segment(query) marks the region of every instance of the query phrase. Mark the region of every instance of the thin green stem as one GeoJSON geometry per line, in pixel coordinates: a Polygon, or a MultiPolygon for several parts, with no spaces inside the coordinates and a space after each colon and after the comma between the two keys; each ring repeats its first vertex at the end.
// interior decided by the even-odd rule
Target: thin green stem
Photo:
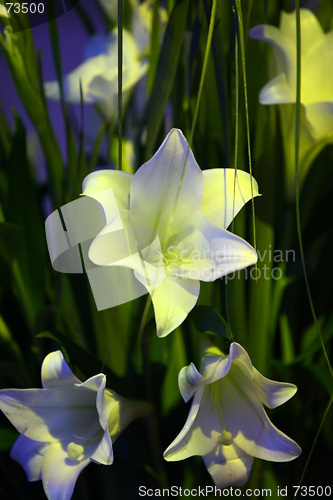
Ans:
{"type": "MultiPolygon", "coordinates": [[[[238,50],[238,40],[236,35],[235,40],[235,140],[234,163],[234,175],[233,198],[233,211],[231,231],[233,234],[234,228],[235,199],[236,183],[237,176],[238,158],[238,153],[239,131],[239,73],[238,50]]],[[[231,325],[229,314],[228,301],[228,281],[226,281],[225,286],[225,301],[227,320],[230,334],[233,342],[234,340],[231,325]]]]}
{"type": "Polygon", "coordinates": [[[249,118],[248,101],[247,88],[246,65],[245,54],[244,31],[242,11],[241,0],[236,0],[236,8],[238,20],[239,39],[240,43],[241,57],[242,68],[243,78],[244,94],[245,108],[246,122],[247,140],[248,152],[249,170],[251,178],[251,195],[253,227],[253,233],[254,247],[256,250],[256,236],[255,217],[253,181],[252,166],[251,152],[250,133],[249,118]]]}
{"type": "Polygon", "coordinates": [[[142,366],[142,362],[141,349],[143,337],[143,334],[146,324],[149,311],[152,300],[150,294],[148,294],[148,296],[143,313],[140,324],[138,334],[137,340],[138,360],[138,364],[141,369],[142,366]]]}
{"type": "Polygon", "coordinates": [[[232,233],[234,229],[235,198],[236,185],[238,162],[238,154],[239,132],[239,73],[238,50],[238,39],[236,35],[235,40],[235,141],[234,164],[235,170],[234,179],[234,183],[233,206],[233,213],[231,231],[232,233]]]}
{"type": "Polygon", "coordinates": [[[300,121],[301,99],[301,35],[300,12],[300,1],[296,0],[296,43],[297,47],[296,66],[297,73],[296,82],[296,99],[295,132],[295,172],[296,206],[296,213],[297,229],[299,245],[304,278],[309,302],[313,318],[325,358],[332,378],[333,378],[333,372],[324,343],[315,310],[309,285],[305,262],[301,227],[300,214],[300,200],[299,177],[299,155],[300,133],[300,121]]]}
{"type": "Polygon", "coordinates": [[[118,0],[118,169],[122,171],[122,86],[123,54],[123,0],[118,0]]]}
{"type": "MultiPolygon", "coordinates": [[[[214,29],[216,13],[217,5],[217,0],[213,0],[211,15],[209,26],[206,48],[204,58],[203,67],[202,71],[199,85],[199,89],[194,113],[192,123],[190,134],[189,144],[189,148],[192,147],[194,132],[197,120],[200,103],[206,74],[207,70],[208,62],[212,41],[214,29]]],[[[185,164],[183,168],[183,174],[185,170],[185,164]]]]}

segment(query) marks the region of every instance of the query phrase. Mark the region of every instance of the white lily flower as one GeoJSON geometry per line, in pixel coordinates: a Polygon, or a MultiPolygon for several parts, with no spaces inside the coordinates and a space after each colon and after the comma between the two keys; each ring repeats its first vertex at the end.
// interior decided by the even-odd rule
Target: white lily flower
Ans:
{"type": "Polygon", "coordinates": [[[216,485],[221,488],[244,485],[248,479],[254,458],[258,458],[271,461],[282,462],[293,460],[301,454],[300,447],[271,423],[263,407],[274,408],[289,400],[295,393],[297,389],[293,384],[275,382],[264,377],[254,368],[246,351],[238,344],[233,342],[230,347],[230,353],[225,357],[217,347],[206,348],[200,374],[193,363],[181,370],[179,374],[179,388],[185,402],[194,397],[188,418],[181,432],[164,453],[164,458],[168,461],[179,461],[195,455],[202,456],[205,464],[216,485]]]}
{"type": "MultiPolygon", "coordinates": [[[[152,159],[140,167],[134,175],[119,171],[99,170],[87,176],[83,183],[83,194],[94,198],[102,204],[108,224],[90,245],[89,258],[95,264],[101,266],[125,266],[134,270],[136,278],[146,287],[152,298],[155,314],[158,336],[164,337],[182,323],[195,304],[199,295],[200,281],[212,281],[229,273],[254,264],[257,260],[257,253],[247,242],[226,230],[233,218],[251,197],[251,178],[245,171],[238,171],[234,198],[234,169],[213,169],[202,172],[197,164],[185,138],[180,130],[172,129],[152,159]],[[117,212],[106,190],[111,188],[117,204],[117,212]],[[128,245],[119,243],[125,228],[128,245]],[[147,237],[147,232],[151,234],[149,242],[144,242],[147,237]],[[141,259],[136,256],[135,251],[141,251],[141,259]]],[[[253,196],[258,196],[258,186],[253,178],[253,196]]]]}
{"type": "Polygon", "coordinates": [[[43,389],[0,390],[0,408],[11,422],[21,434],[12,448],[11,457],[22,465],[30,482],[42,479],[46,496],[52,500],[65,500],[71,498],[76,481],[81,471],[92,461],[106,465],[112,464],[113,460],[112,444],[123,429],[135,418],[147,414],[148,406],[143,403],[132,402],[105,388],[106,376],[101,373],[81,382],[70,370],[60,350],[47,355],[42,365],[42,381],[43,389]]]}
{"type": "MultiPolygon", "coordinates": [[[[115,28],[108,36],[96,35],[91,38],[87,45],[83,63],[63,78],[64,99],[68,102],[73,103],[80,103],[80,81],[82,87],[83,99],[85,103],[90,103],[101,102],[103,106],[104,111],[108,117],[112,117],[116,116],[117,104],[118,82],[118,46],[117,31],[115,28]]],[[[131,89],[143,76],[146,72],[148,67],[147,61],[140,61],[140,52],[132,35],[125,28],[123,31],[123,87],[124,99],[126,99],[131,89]]],[[[45,96],[52,100],[60,100],[60,89],[58,80],[44,83],[45,96]]]]}
{"type": "MultiPolygon", "coordinates": [[[[314,13],[306,9],[300,9],[301,25],[301,95],[302,113],[300,143],[300,182],[302,183],[306,174],[314,159],[324,146],[333,140],[333,89],[332,85],[333,71],[333,31],[325,34],[314,13]]],[[[291,13],[281,12],[280,28],[269,25],[260,25],[251,29],[249,33],[250,37],[261,40],[273,46],[275,55],[275,77],[261,89],[259,96],[260,102],[265,105],[280,104],[282,130],[284,143],[288,194],[292,199],[294,188],[294,165],[295,135],[293,131],[295,127],[296,78],[296,11],[291,13]]]]}

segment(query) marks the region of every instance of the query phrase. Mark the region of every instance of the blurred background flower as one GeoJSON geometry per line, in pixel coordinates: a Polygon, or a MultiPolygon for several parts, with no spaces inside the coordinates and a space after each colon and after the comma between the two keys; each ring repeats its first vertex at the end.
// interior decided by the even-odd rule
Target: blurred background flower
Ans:
{"type": "MultiPolygon", "coordinates": [[[[302,105],[300,143],[300,184],[302,185],[307,172],[315,158],[324,147],[333,140],[333,31],[325,34],[315,14],[306,9],[301,9],[301,101],[302,105]]],[[[281,124],[283,137],[286,169],[286,179],[288,198],[293,200],[295,191],[295,168],[293,155],[295,150],[295,105],[289,106],[296,103],[296,12],[287,13],[282,10],[279,28],[268,25],[260,25],[250,29],[249,36],[270,44],[274,49],[274,63],[272,73],[277,75],[260,90],[259,101],[264,105],[280,104],[281,124]]]]}

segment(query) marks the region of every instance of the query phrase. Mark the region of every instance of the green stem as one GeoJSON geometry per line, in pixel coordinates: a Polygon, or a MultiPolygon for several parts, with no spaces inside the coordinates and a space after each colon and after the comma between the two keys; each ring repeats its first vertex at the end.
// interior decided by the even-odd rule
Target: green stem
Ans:
{"type": "Polygon", "coordinates": [[[123,55],[123,0],[118,0],[118,169],[122,171],[122,77],[123,55]]]}
{"type": "Polygon", "coordinates": [[[252,161],[251,156],[250,130],[249,121],[248,99],[247,92],[247,86],[246,67],[245,54],[244,31],[242,11],[241,0],[236,0],[236,8],[238,20],[239,37],[240,41],[241,58],[243,78],[244,94],[245,107],[246,121],[247,139],[248,153],[249,169],[251,180],[251,193],[252,213],[253,233],[254,247],[256,250],[256,238],[255,215],[253,188],[252,161]]]}
{"type": "MultiPolygon", "coordinates": [[[[212,41],[214,29],[216,13],[217,5],[217,0],[213,0],[211,15],[209,26],[206,48],[204,58],[203,67],[201,75],[197,100],[192,122],[189,143],[189,148],[192,147],[194,132],[197,120],[200,103],[206,74],[207,70],[208,62],[212,41]]],[[[183,170],[182,176],[183,176],[185,169],[186,162],[187,158],[186,158],[183,170]]]]}
{"type": "Polygon", "coordinates": [[[148,296],[143,313],[140,324],[137,339],[138,362],[139,371],[141,371],[143,365],[142,354],[142,350],[143,334],[146,324],[149,311],[151,303],[152,302],[150,294],[148,294],[148,296]]]}

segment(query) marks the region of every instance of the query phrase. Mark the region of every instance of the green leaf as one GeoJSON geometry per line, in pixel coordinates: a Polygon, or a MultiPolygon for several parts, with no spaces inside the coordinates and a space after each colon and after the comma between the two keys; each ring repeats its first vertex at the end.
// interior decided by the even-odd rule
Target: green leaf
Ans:
{"type": "MultiPolygon", "coordinates": [[[[217,21],[214,31],[212,42],[212,50],[213,56],[217,90],[218,94],[220,111],[222,121],[224,145],[224,165],[227,169],[230,165],[230,144],[229,131],[228,108],[229,101],[228,97],[227,82],[225,68],[224,55],[222,50],[221,52],[221,47],[223,47],[223,33],[221,20],[217,12],[217,21]]],[[[206,9],[207,23],[209,20],[209,14],[208,3],[206,0],[205,5],[206,9]]]]}
{"type": "Polygon", "coordinates": [[[44,300],[44,267],[46,256],[46,243],[44,225],[36,197],[35,186],[27,159],[25,130],[20,118],[16,115],[16,127],[11,150],[7,163],[8,181],[8,196],[4,208],[5,220],[19,227],[22,237],[16,253],[16,259],[13,264],[12,269],[18,294],[24,308],[30,327],[33,328],[35,318],[44,300]]]}
{"type": "Polygon", "coordinates": [[[155,1],[153,6],[152,27],[150,50],[149,66],[148,73],[148,93],[150,94],[152,87],[155,75],[158,60],[159,52],[160,29],[159,14],[159,1],[155,1]]]}
{"type": "Polygon", "coordinates": [[[10,264],[14,260],[17,255],[19,248],[21,235],[20,234],[20,230],[17,225],[0,222],[0,255],[6,262],[10,264]]]}
{"type": "Polygon", "coordinates": [[[197,330],[201,332],[219,336],[219,337],[226,338],[228,335],[228,325],[219,313],[214,308],[207,306],[197,306],[190,315],[190,318],[193,322],[197,330]]]}
{"type": "Polygon", "coordinates": [[[292,333],[288,319],[287,315],[283,314],[280,318],[281,343],[282,356],[283,362],[288,363],[292,362],[295,356],[294,351],[294,346],[292,333]]]}
{"type": "MultiPolygon", "coordinates": [[[[161,391],[162,392],[161,399],[161,407],[162,414],[166,415],[176,406],[181,403],[182,399],[179,391],[174,389],[177,387],[178,376],[179,372],[187,363],[186,349],[181,329],[177,328],[172,334],[172,340],[168,364],[161,391]]],[[[161,339],[158,339],[159,344],[161,339]]]]}
{"type": "Polygon", "coordinates": [[[51,179],[51,194],[58,205],[61,204],[62,185],[64,176],[64,170],[62,157],[49,119],[48,112],[44,99],[39,87],[39,74],[35,56],[31,31],[29,29],[13,34],[10,28],[4,29],[4,38],[0,32],[0,46],[2,46],[17,91],[28,115],[35,126],[37,131],[45,154],[47,165],[51,179]]]}
{"type": "Polygon", "coordinates": [[[146,158],[150,158],[153,153],[155,145],[162,122],[165,109],[172,90],[182,46],[187,17],[189,2],[188,0],[178,0],[175,5],[170,15],[157,65],[157,69],[148,106],[147,117],[147,135],[146,158]]]}

